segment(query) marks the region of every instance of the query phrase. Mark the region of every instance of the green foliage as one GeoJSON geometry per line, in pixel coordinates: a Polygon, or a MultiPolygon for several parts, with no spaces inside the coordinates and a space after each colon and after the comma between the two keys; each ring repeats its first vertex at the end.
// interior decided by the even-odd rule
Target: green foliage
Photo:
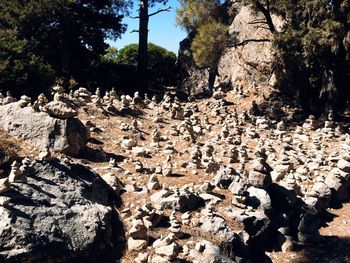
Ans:
{"type": "Polygon", "coordinates": [[[122,64],[133,65],[137,66],[138,60],[137,61],[138,55],[138,44],[130,44],[119,50],[121,51],[119,51],[115,61],[117,62],[115,63],[122,64]]]}
{"type": "Polygon", "coordinates": [[[177,11],[177,16],[176,20],[178,25],[195,35],[192,43],[193,57],[197,66],[202,67],[207,67],[215,70],[217,66],[222,53],[227,46],[229,41],[228,26],[223,23],[223,8],[220,0],[180,0],[181,7],[177,11]]]}
{"type": "MultiPolygon", "coordinates": [[[[256,12],[260,12],[265,19],[261,26],[269,28],[274,36],[274,44],[279,50],[275,66],[276,72],[280,79],[287,81],[288,86],[294,88],[300,96],[306,109],[317,110],[323,110],[327,103],[336,110],[347,103],[350,99],[350,91],[347,86],[350,81],[350,34],[349,30],[350,12],[350,0],[335,0],[331,1],[317,0],[295,0],[291,1],[283,0],[242,0],[243,4],[249,5],[256,12]],[[282,29],[276,30],[271,14],[276,14],[284,19],[284,25],[282,29]]],[[[219,0],[180,0],[181,5],[177,12],[177,23],[189,32],[193,37],[192,45],[193,57],[197,65],[201,67],[210,67],[214,72],[223,51],[230,41],[227,27],[223,18],[222,6],[219,0]]]]}
{"type": "Polygon", "coordinates": [[[322,111],[327,103],[336,110],[345,105],[346,101],[350,99],[350,92],[347,86],[350,80],[350,43],[349,34],[350,2],[347,0],[335,0],[331,1],[317,0],[297,0],[289,1],[285,0],[281,1],[273,0],[264,1],[254,0],[244,0],[245,3],[253,7],[257,12],[261,12],[265,17],[266,23],[270,28],[274,28],[269,25],[269,16],[274,13],[282,17],[285,21],[283,29],[279,32],[274,32],[274,44],[279,50],[281,55],[277,60],[285,71],[280,77],[288,80],[290,85],[299,91],[303,100],[310,100],[309,104],[316,108],[315,110],[322,111]]]}
{"type": "Polygon", "coordinates": [[[215,68],[218,64],[223,51],[226,48],[228,40],[228,27],[220,23],[214,21],[203,26],[199,27],[198,32],[192,43],[193,57],[195,62],[197,66],[204,67],[215,68]]]}
{"type": "MultiPolygon", "coordinates": [[[[159,88],[159,87],[176,85],[176,77],[177,73],[176,62],[176,55],[172,52],[152,43],[148,43],[148,75],[149,73],[150,86],[154,88],[159,88]]],[[[131,44],[126,46],[119,51],[115,62],[119,64],[132,65],[136,67],[138,62],[138,44],[131,44]]]]}
{"type": "Polygon", "coordinates": [[[0,130],[0,168],[4,168],[5,165],[8,165],[16,159],[19,151],[19,147],[11,140],[9,139],[5,139],[6,134],[5,136],[0,130]]]}
{"type": "Polygon", "coordinates": [[[344,106],[350,95],[348,88],[350,77],[349,43],[346,39],[349,32],[349,22],[348,18],[350,10],[350,5],[349,1],[333,1],[333,5],[329,4],[325,1],[316,0],[312,1],[298,1],[299,10],[292,17],[292,21],[285,26],[288,30],[297,34],[300,45],[295,47],[290,44],[292,40],[288,34],[283,34],[283,37],[277,36],[275,43],[278,48],[282,51],[286,63],[291,64],[290,59],[285,54],[286,50],[290,49],[296,53],[300,54],[299,58],[294,63],[305,70],[307,74],[304,86],[317,91],[320,106],[316,109],[322,111],[327,103],[336,110],[344,106]],[[303,22],[298,25],[298,20],[303,22]]]}
{"type": "Polygon", "coordinates": [[[46,87],[53,83],[54,77],[54,72],[51,66],[43,61],[43,59],[39,57],[32,52],[28,51],[29,45],[27,40],[18,40],[16,30],[4,30],[0,29],[0,88],[4,88],[8,89],[15,88],[21,90],[22,93],[30,94],[30,87],[46,87]]]}
{"type": "Polygon", "coordinates": [[[181,7],[177,10],[177,14],[176,21],[178,25],[190,32],[193,31],[197,31],[201,26],[205,25],[210,24],[214,21],[220,18],[221,5],[219,0],[180,0],[181,7]]]}
{"type": "Polygon", "coordinates": [[[169,0],[148,0],[150,8],[151,7],[153,7],[157,4],[161,4],[166,5],[168,1],[169,0]]]}
{"type": "Polygon", "coordinates": [[[8,89],[19,93],[18,89],[29,87],[33,89],[47,89],[47,81],[52,80],[54,76],[68,79],[72,76],[81,84],[88,84],[96,75],[92,74],[92,70],[100,61],[108,45],[104,43],[105,38],[117,39],[125,30],[125,26],[121,24],[122,17],[121,13],[127,6],[128,1],[114,0],[43,0],[39,1],[3,0],[0,3],[0,26],[1,68],[6,70],[0,76],[1,88],[8,89]],[[35,85],[45,85],[45,87],[39,87],[35,85]]]}
{"type": "Polygon", "coordinates": [[[112,62],[116,63],[116,59],[118,55],[118,49],[115,47],[111,47],[107,48],[106,52],[102,57],[102,61],[107,62],[112,62]]]}

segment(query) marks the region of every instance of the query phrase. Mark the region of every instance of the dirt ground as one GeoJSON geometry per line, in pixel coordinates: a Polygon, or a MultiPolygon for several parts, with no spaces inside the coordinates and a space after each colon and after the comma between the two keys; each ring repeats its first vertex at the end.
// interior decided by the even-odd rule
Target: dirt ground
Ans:
{"type": "MultiPolygon", "coordinates": [[[[144,186],[149,180],[149,174],[135,172],[135,160],[141,160],[145,168],[151,167],[162,166],[165,158],[162,149],[166,142],[161,142],[161,149],[153,151],[152,157],[146,158],[141,158],[123,149],[120,144],[121,138],[126,135],[133,137],[130,133],[120,129],[122,122],[131,125],[133,118],[129,116],[106,116],[95,107],[89,107],[89,111],[81,111],[79,117],[84,123],[90,121],[100,130],[91,134],[92,140],[87,144],[90,149],[85,155],[78,158],[72,158],[77,162],[81,162],[89,166],[101,175],[110,172],[116,175],[124,185],[144,186]],[[112,170],[108,165],[108,158],[115,158],[121,170],[112,170]],[[107,155],[99,157],[100,152],[107,155]]],[[[325,239],[325,243],[301,247],[296,247],[295,251],[286,253],[278,252],[267,253],[274,263],[339,262],[350,262],[350,203],[345,203],[341,209],[330,209],[325,217],[328,222],[322,227],[321,232],[325,239]]],[[[214,175],[206,175],[203,170],[194,171],[182,168],[181,164],[190,158],[189,146],[193,146],[190,142],[178,139],[180,137],[170,135],[171,124],[179,126],[181,121],[171,120],[167,114],[163,112],[165,122],[155,123],[154,118],[158,113],[151,110],[145,110],[144,115],[135,117],[139,124],[139,130],[144,138],[138,142],[140,147],[149,148],[152,136],[152,131],[156,129],[173,142],[177,152],[171,157],[174,164],[173,170],[177,176],[171,177],[158,177],[160,183],[170,186],[180,187],[186,184],[211,181],[214,175]]],[[[146,203],[153,191],[143,193],[126,192],[122,196],[122,202],[118,210],[131,208],[131,210],[146,203]]],[[[231,104],[227,109],[231,110],[235,109],[240,114],[245,110],[249,109],[253,100],[257,100],[258,104],[262,99],[258,95],[251,92],[248,97],[237,99],[232,94],[228,94],[227,99],[231,104]]],[[[206,239],[215,243],[220,243],[214,236],[204,233],[198,228],[184,228],[183,230],[189,238],[178,241],[182,246],[202,239],[206,239]]],[[[223,197],[223,201],[216,206],[218,212],[220,207],[231,206],[232,196],[229,190],[221,190],[216,193],[223,197]]],[[[37,155],[36,151],[27,145],[21,144],[21,155],[33,157],[37,155]],[[29,152],[24,149],[31,149],[29,152]]],[[[150,235],[153,240],[158,238],[162,235],[166,234],[168,225],[151,231],[150,235]]],[[[331,138],[323,150],[327,153],[332,152],[339,142],[331,138]]],[[[137,252],[126,252],[121,263],[134,262],[137,252]]],[[[205,100],[196,102],[200,109],[202,122],[207,109],[205,100]]],[[[219,133],[221,126],[216,123],[216,118],[210,117],[209,121],[213,124],[213,130],[219,133]]],[[[245,143],[252,149],[256,147],[256,142],[244,136],[245,143]]],[[[232,229],[238,229],[242,227],[231,220],[226,221],[232,229]]],[[[210,139],[209,133],[200,137],[200,143],[204,143],[210,139]]],[[[271,132],[267,130],[266,134],[260,134],[261,139],[268,139],[271,132]]],[[[220,153],[216,153],[222,164],[227,162],[226,157],[220,156],[220,153]]],[[[130,228],[130,221],[123,219],[126,230],[130,228]]],[[[193,213],[194,218],[198,218],[199,214],[193,213]]],[[[279,145],[279,141],[275,141],[274,146],[279,145]]],[[[164,211],[166,216],[172,211],[164,211]]]]}

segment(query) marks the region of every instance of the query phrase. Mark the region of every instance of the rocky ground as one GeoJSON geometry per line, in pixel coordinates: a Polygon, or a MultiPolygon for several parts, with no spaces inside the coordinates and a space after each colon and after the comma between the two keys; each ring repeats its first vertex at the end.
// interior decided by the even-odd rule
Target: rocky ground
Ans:
{"type": "Polygon", "coordinates": [[[350,204],[345,202],[344,206],[338,209],[328,209],[329,214],[325,219],[325,223],[320,230],[321,235],[325,237],[325,242],[320,244],[304,245],[292,252],[285,253],[281,252],[274,252],[270,254],[270,256],[273,262],[284,263],[291,262],[295,263],[318,262],[332,262],[343,263],[350,262],[350,254],[348,248],[350,244],[349,234],[350,228],[350,204]]]}
{"type": "MultiPolygon", "coordinates": [[[[18,215],[10,209],[29,209],[17,198],[20,193],[37,201],[29,207],[36,207],[42,203],[50,204],[45,212],[31,208],[32,217],[40,217],[44,213],[57,221],[64,220],[53,216],[49,209],[62,199],[66,205],[71,194],[65,194],[60,184],[65,183],[76,186],[83,193],[90,190],[97,199],[87,194],[81,201],[75,193],[73,201],[81,205],[68,216],[74,223],[94,230],[82,244],[71,241],[81,238],[74,229],[65,230],[70,236],[55,233],[66,228],[57,222],[56,230],[47,229],[47,223],[38,226],[50,240],[55,240],[62,251],[83,250],[99,245],[106,249],[124,250],[120,262],[270,262],[348,262],[346,249],[350,214],[348,204],[337,210],[347,200],[350,183],[350,140],[346,124],[334,123],[331,112],[323,122],[311,117],[303,119],[296,104],[290,100],[286,101],[267,88],[252,86],[244,91],[239,88],[228,93],[216,91],[211,98],[182,103],[169,94],[161,100],[126,96],[118,97],[113,90],[103,97],[98,90],[94,96],[83,88],[73,94],[67,95],[58,87],[54,88],[54,101],[49,102],[42,96],[31,105],[30,99],[23,96],[19,102],[12,102],[10,97],[0,98],[5,106],[0,106],[0,128],[29,145],[23,155],[30,158],[12,165],[11,171],[5,171],[0,182],[1,201],[0,212],[8,214],[9,222],[0,226],[0,240],[9,240],[8,229],[12,229],[11,218],[18,215]],[[110,186],[104,186],[97,180],[79,178],[74,174],[85,169],[93,170],[89,178],[100,177],[110,186]],[[88,208],[91,202],[97,227],[86,226],[87,215],[79,217],[88,208]],[[48,199],[27,186],[28,182],[36,185],[35,181],[44,182],[42,189],[53,196],[48,199]],[[124,230],[115,232],[112,218],[119,218],[124,230]],[[68,178],[55,179],[56,168],[66,171],[68,178]],[[57,239],[70,241],[72,245],[63,249],[57,239]],[[50,170],[53,177],[44,177],[42,165],[50,170]],[[111,188],[117,195],[118,202],[109,198],[111,188]],[[46,182],[57,185],[53,190],[44,188],[46,182]],[[103,224],[98,223],[100,212],[104,214],[103,224]],[[100,210],[92,205],[96,202],[102,206],[100,210]],[[40,123],[39,118],[45,122],[44,128],[40,123]],[[76,171],[70,172],[77,165],[76,171]]],[[[10,245],[0,255],[4,258],[16,260],[13,255],[42,249],[19,242],[26,250],[10,245]]],[[[78,252],[74,258],[89,258],[89,253],[78,252]]],[[[111,253],[110,258],[119,253],[111,253]]]]}

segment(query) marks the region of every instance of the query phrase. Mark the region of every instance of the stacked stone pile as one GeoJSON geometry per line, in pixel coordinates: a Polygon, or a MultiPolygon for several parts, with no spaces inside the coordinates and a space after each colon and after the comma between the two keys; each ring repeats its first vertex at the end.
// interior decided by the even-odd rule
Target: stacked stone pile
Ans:
{"type": "MultiPolygon", "coordinates": [[[[264,115],[265,109],[253,101],[251,110],[237,110],[236,104],[227,102],[225,93],[217,89],[213,99],[186,103],[167,93],[159,103],[156,99],[143,98],[138,94],[117,96],[115,90],[107,91],[103,96],[98,88],[94,95],[82,87],[68,96],[61,87],[54,87],[54,101],[50,103],[43,94],[31,106],[31,100],[24,96],[19,101],[0,106],[0,123],[9,134],[21,131],[20,138],[31,135],[23,119],[13,119],[25,111],[36,122],[47,127],[45,120],[67,123],[76,120],[77,114],[85,119],[88,129],[115,155],[123,155],[124,161],[119,163],[114,155],[106,153],[102,150],[108,163],[96,168],[112,191],[126,201],[120,213],[125,225],[127,250],[135,256],[135,262],[176,262],[180,260],[189,260],[202,262],[219,262],[227,258],[238,260],[264,258],[266,249],[277,249],[285,252],[293,250],[295,245],[322,241],[319,231],[324,210],[346,200],[349,196],[350,178],[350,140],[340,123],[334,122],[330,117],[324,125],[311,116],[303,122],[290,126],[290,120],[274,120],[264,115]],[[99,118],[89,116],[89,112],[97,112],[99,118]],[[138,114],[139,110],[143,112],[141,118],[138,114]],[[108,134],[110,128],[114,132],[108,134]]],[[[13,163],[7,177],[0,179],[1,205],[6,206],[12,201],[7,194],[12,191],[12,184],[25,184],[30,177],[32,162],[26,159],[13,163]]],[[[41,154],[41,159],[50,161],[53,147],[62,141],[55,136],[41,154]]],[[[63,156],[62,162],[69,164],[73,161],[63,156]]],[[[32,137],[43,139],[43,133],[32,137]]]]}

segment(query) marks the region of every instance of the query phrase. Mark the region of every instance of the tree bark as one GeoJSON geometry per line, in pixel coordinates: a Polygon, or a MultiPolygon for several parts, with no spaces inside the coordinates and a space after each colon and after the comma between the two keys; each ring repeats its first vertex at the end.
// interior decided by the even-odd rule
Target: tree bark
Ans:
{"type": "Polygon", "coordinates": [[[148,87],[148,76],[147,72],[148,56],[148,30],[149,16],[148,11],[149,5],[148,0],[140,0],[140,6],[139,17],[140,21],[139,26],[139,36],[138,59],[138,66],[139,86],[140,90],[144,92],[147,91],[148,87]]]}
{"type": "Polygon", "coordinates": [[[254,2],[256,6],[264,16],[267,24],[269,28],[272,33],[276,32],[275,26],[274,26],[272,18],[270,13],[269,2],[270,1],[266,1],[267,5],[266,9],[263,4],[260,1],[256,0],[254,2]]]}
{"type": "Polygon", "coordinates": [[[65,76],[69,71],[69,54],[68,50],[69,46],[69,30],[70,28],[67,16],[63,15],[61,19],[61,31],[60,47],[61,55],[60,53],[61,60],[61,64],[60,68],[61,72],[60,71],[61,75],[65,76]]]}
{"type": "Polygon", "coordinates": [[[210,92],[213,93],[214,89],[215,81],[217,75],[218,77],[218,68],[216,67],[214,68],[210,68],[209,71],[209,75],[208,84],[210,92]]]}

